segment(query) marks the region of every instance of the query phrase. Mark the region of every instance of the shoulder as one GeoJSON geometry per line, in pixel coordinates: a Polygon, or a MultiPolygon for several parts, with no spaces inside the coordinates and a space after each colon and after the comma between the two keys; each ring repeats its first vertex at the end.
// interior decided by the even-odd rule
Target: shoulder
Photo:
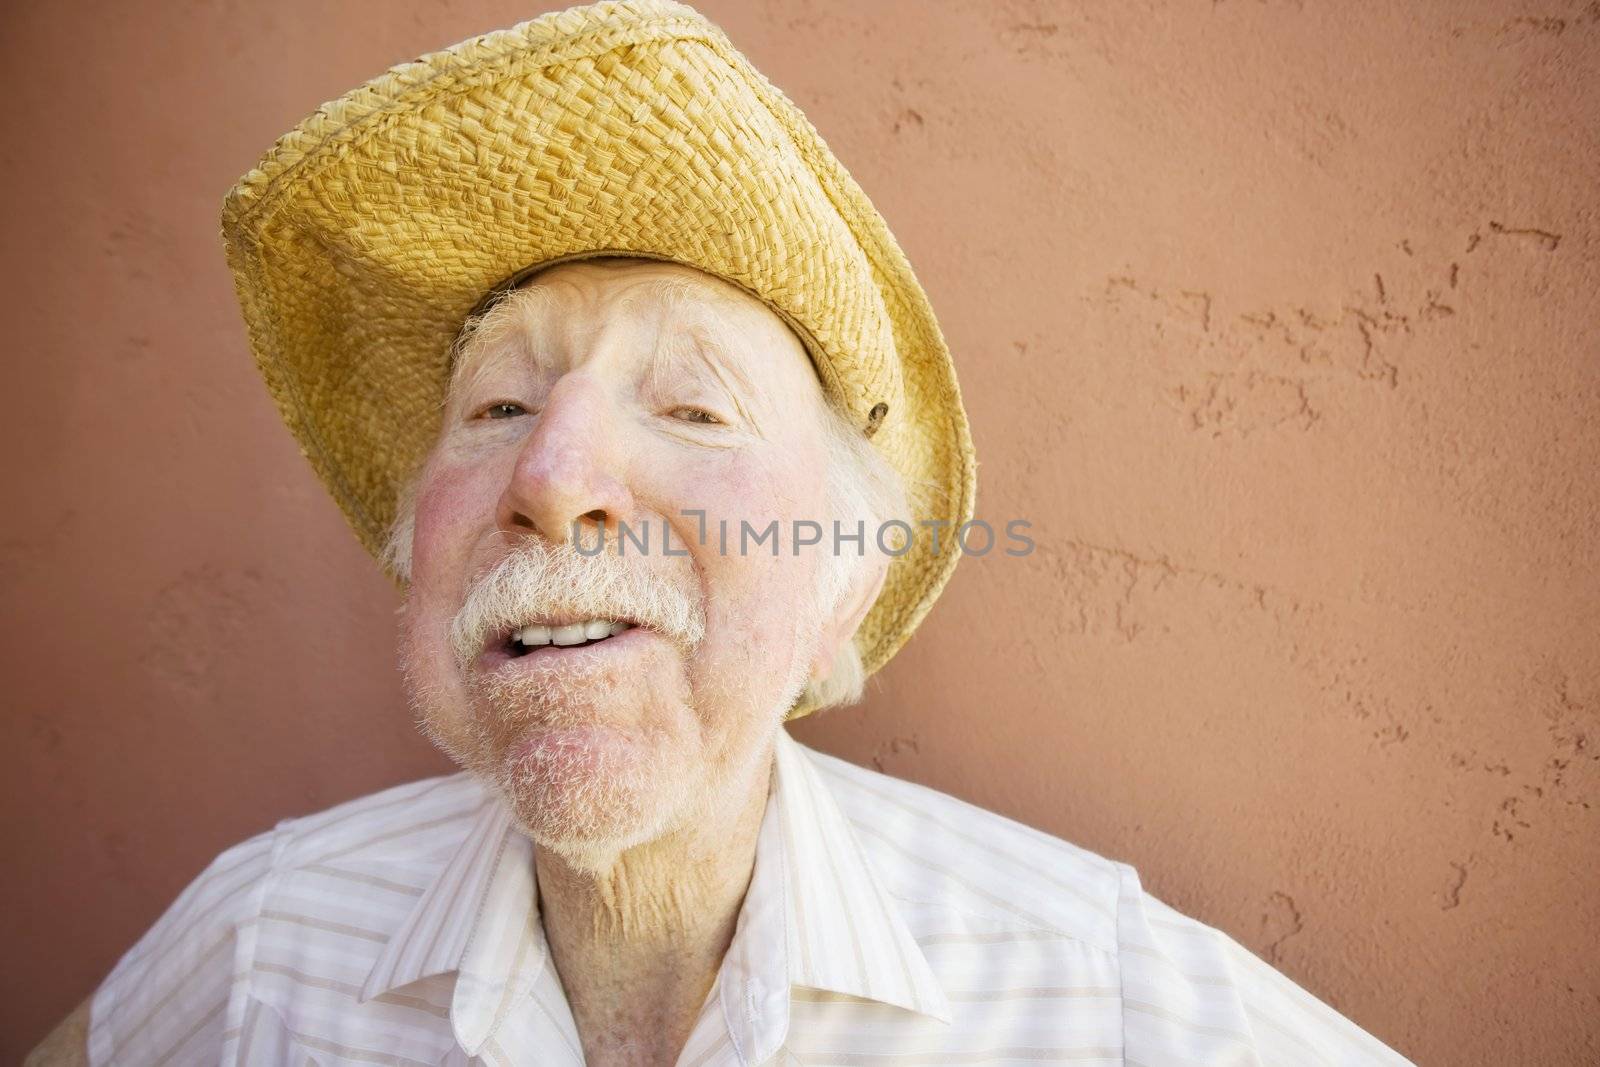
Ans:
{"type": "Polygon", "coordinates": [[[489,797],[484,785],[467,773],[462,772],[408,783],[363,796],[312,814],[283,821],[276,829],[283,838],[278,866],[283,869],[344,856],[359,856],[365,861],[425,862],[434,849],[453,846],[464,833],[466,824],[489,797]]]}
{"type": "Polygon", "coordinates": [[[248,972],[260,925],[275,916],[283,892],[294,892],[293,875],[302,868],[323,865],[346,877],[322,891],[330,898],[350,894],[351,886],[383,881],[371,868],[390,863],[426,867],[437,851],[447,848],[452,830],[464,835],[467,818],[483,803],[483,787],[464,773],[395,786],[309,815],[290,818],[221,852],[191,881],[146,933],[125,953],[92,996],[88,1044],[91,1063],[134,1063],[215,1059],[231,1017],[236,982],[248,972]]]}
{"type": "Polygon", "coordinates": [[[227,999],[234,958],[234,930],[257,910],[257,893],[271,867],[280,834],[275,830],[258,834],[223,851],[192,879],[161,916],[122,957],[92,997],[88,1043],[91,1064],[157,1062],[166,1057],[181,1058],[186,1045],[217,1043],[221,1010],[227,999]]]}
{"type": "Polygon", "coordinates": [[[1247,1049],[1261,1065],[1320,1064],[1405,1064],[1406,1060],[1213,926],[1183,914],[1146,892],[1135,868],[934,789],[897,778],[806,748],[806,756],[820,774],[937,971],[963,975],[1004,975],[1032,988],[1075,988],[1094,992],[1113,1015],[1081,1008],[1078,1019],[1101,1019],[1113,1028],[1106,1040],[1122,1039],[1128,1062],[1231,1062],[1247,1049]]]}
{"type": "Polygon", "coordinates": [[[1252,1049],[1262,1064],[1389,1065],[1409,1063],[1405,1058],[1244,947],[1226,933],[1179,912],[1141,889],[1135,872],[1128,867],[1120,917],[1125,1031],[1129,1058],[1158,1063],[1182,1055],[1209,1061],[1241,1046],[1252,1049]]]}

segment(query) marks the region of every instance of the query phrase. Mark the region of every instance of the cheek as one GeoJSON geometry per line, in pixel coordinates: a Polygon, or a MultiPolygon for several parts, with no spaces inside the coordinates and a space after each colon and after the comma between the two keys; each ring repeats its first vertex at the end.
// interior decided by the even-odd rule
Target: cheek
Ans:
{"type": "Polygon", "coordinates": [[[475,523],[481,524],[480,514],[486,513],[492,521],[494,500],[470,471],[446,468],[429,474],[419,490],[416,504],[412,551],[412,584],[424,592],[458,581],[472,543],[471,530],[475,523]]]}
{"type": "Polygon", "coordinates": [[[447,640],[450,624],[462,604],[472,573],[472,547],[476,541],[473,516],[483,509],[484,493],[468,471],[445,468],[430,469],[419,486],[414,516],[410,583],[400,617],[400,647],[408,669],[435,686],[455,674],[447,640]]]}
{"type": "Polygon", "coordinates": [[[758,450],[731,452],[701,466],[661,472],[661,485],[670,486],[669,494],[679,502],[673,508],[698,508],[706,511],[708,523],[720,515],[729,518],[731,536],[741,518],[750,521],[757,531],[776,518],[785,529],[794,518],[823,522],[824,498],[822,458],[811,442],[784,439],[770,442],[758,450]]]}
{"type": "MultiPolygon", "coordinates": [[[[821,552],[831,550],[831,531],[823,505],[821,478],[803,450],[792,448],[793,463],[759,462],[759,457],[737,456],[682,487],[687,506],[706,511],[706,542],[693,550],[707,597],[708,637],[717,662],[706,670],[720,670],[746,684],[758,677],[770,676],[776,684],[794,651],[796,636],[807,625],[811,591],[821,552]],[[792,541],[795,521],[813,520],[823,528],[823,542],[802,548],[796,557],[792,541]],[[778,522],[779,553],[774,557],[770,540],[741,539],[741,520],[748,521],[754,534],[764,532],[770,522],[778,522]],[[717,519],[727,518],[726,547],[724,551],[717,519]]],[[[682,532],[692,542],[699,534],[698,522],[690,518],[682,532]]]]}

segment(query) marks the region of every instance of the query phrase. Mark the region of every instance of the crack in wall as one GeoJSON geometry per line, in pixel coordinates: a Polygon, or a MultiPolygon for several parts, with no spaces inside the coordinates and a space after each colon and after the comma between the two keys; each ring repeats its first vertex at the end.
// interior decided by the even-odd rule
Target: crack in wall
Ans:
{"type": "MultiPolygon", "coordinates": [[[[1450,260],[1425,268],[1422,280],[1399,286],[1381,270],[1374,270],[1365,296],[1344,301],[1331,311],[1306,304],[1250,309],[1219,316],[1217,295],[1201,288],[1166,288],[1125,273],[1108,276],[1102,293],[1085,299],[1134,318],[1134,328],[1144,330],[1172,364],[1186,369],[1159,393],[1167,406],[1182,416],[1189,430],[1220,438],[1288,430],[1311,433],[1326,416],[1322,397],[1351,384],[1370,383],[1392,390],[1400,388],[1406,346],[1431,325],[1460,314],[1461,262],[1450,260]]],[[[1553,254],[1564,237],[1552,230],[1491,219],[1466,236],[1468,254],[1490,239],[1528,243],[1553,254]]],[[[1407,237],[1395,245],[1409,260],[1419,255],[1407,237]]]]}
{"type": "Polygon", "coordinates": [[[1270,894],[1259,919],[1264,941],[1260,954],[1265,960],[1276,965],[1281,963],[1284,943],[1305,929],[1304,917],[1294,898],[1285,892],[1278,890],[1270,894]]]}
{"type": "Polygon", "coordinates": [[[1467,879],[1469,867],[1473,861],[1470,857],[1467,863],[1457,863],[1451,860],[1450,865],[1456,872],[1456,876],[1452,883],[1447,888],[1444,894],[1444,901],[1440,906],[1440,910],[1451,910],[1460,906],[1461,900],[1461,893],[1467,879]]]}

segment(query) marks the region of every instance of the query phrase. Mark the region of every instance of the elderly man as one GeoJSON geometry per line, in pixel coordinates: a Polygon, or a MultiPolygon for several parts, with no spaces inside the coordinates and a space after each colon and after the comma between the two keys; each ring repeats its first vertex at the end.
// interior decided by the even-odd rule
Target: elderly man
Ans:
{"type": "Polygon", "coordinates": [[[36,1055],[37,1062],[321,1064],[571,1064],[1396,1063],[1402,1059],[1224,936],[1144,895],[1133,870],[957,800],[811,751],[786,735],[785,719],[859,698],[864,680],[906,640],[948,577],[957,552],[927,535],[973,518],[973,456],[950,359],[921,289],[881,220],[800,114],[692,9],[660,0],[637,0],[563,11],[396,68],[302,122],[228,196],[223,228],[255,356],[286,419],[361,537],[405,587],[400,646],[406,685],[423,730],[465,770],[284,822],[220,855],[36,1055]]]}

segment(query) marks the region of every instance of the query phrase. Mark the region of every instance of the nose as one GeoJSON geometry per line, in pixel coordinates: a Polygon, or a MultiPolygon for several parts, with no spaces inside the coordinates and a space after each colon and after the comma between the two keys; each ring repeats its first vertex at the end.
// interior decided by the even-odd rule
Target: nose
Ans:
{"type": "Polygon", "coordinates": [[[550,391],[530,433],[521,446],[497,508],[497,526],[512,537],[534,532],[557,544],[570,540],[577,532],[589,546],[607,525],[626,520],[633,502],[623,479],[612,402],[601,384],[573,372],[561,378],[550,391]]]}

